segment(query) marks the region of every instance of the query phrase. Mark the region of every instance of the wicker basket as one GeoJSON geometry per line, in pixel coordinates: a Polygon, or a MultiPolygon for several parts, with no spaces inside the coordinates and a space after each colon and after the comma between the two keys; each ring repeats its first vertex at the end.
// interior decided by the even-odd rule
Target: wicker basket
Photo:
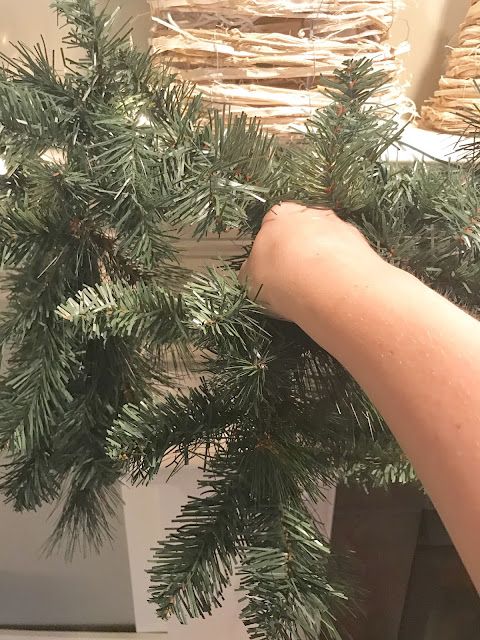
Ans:
{"type": "Polygon", "coordinates": [[[380,101],[402,113],[413,114],[413,104],[406,98],[399,80],[402,64],[398,56],[409,48],[404,44],[395,50],[387,40],[397,0],[226,0],[150,0],[154,25],[152,44],[161,61],[168,61],[183,79],[194,81],[214,106],[228,104],[233,111],[241,111],[261,119],[265,127],[278,133],[290,135],[301,129],[314,110],[326,104],[327,98],[318,86],[319,74],[328,75],[350,57],[366,57],[371,59],[375,67],[389,72],[390,81],[378,96],[380,101]]]}
{"type": "Polygon", "coordinates": [[[451,133],[465,133],[468,126],[466,119],[480,108],[480,92],[478,85],[480,78],[480,0],[472,0],[465,22],[461,26],[457,45],[451,51],[449,55],[446,74],[440,79],[439,87],[432,98],[426,102],[421,111],[422,123],[426,126],[441,131],[451,133]]]}

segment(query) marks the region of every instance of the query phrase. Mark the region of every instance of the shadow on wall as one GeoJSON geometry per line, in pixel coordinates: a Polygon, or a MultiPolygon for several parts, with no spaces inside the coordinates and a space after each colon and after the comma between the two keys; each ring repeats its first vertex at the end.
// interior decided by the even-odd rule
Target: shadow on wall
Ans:
{"type": "Polygon", "coordinates": [[[420,105],[433,94],[437,87],[438,80],[445,70],[448,53],[448,46],[454,45],[459,26],[463,21],[469,6],[470,2],[447,0],[443,7],[439,23],[440,28],[436,31],[436,35],[433,41],[430,55],[416,81],[417,89],[414,99],[420,105]]]}
{"type": "Polygon", "coordinates": [[[403,57],[405,68],[404,78],[409,86],[407,93],[416,103],[419,109],[425,100],[432,95],[437,86],[439,78],[444,69],[448,52],[446,47],[452,43],[461,23],[464,19],[470,4],[470,0],[405,0],[404,4],[392,26],[390,37],[392,44],[397,45],[401,42],[408,40],[411,46],[411,51],[403,57]]]}
{"type": "Polygon", "coordinates": [[[20,627],[101,628],[133,628],[134,617],[125,529],[122,511],[120,515],[114,543],[105,547],[99,555],[93,553],[85,558],[79,557],[66,564],[61,550],[49,557],[42,556],[41,548],[52,528],[52,520],[48,518],[52,508],[48,506],[33,513],[19,514],[0,501],[0,627],[20,627]]]}
{"type": "Polygon", "coordinates": [[[131,19],[132,37],[134,44],[139,48],[143,50],[148,49],[148,42],[151,24],[150,8],[147,0],[125,0],[121,1],[105,0],[99,0],[98,3],[100,7],[107,6],[107,11],[111,12],[115,7],[119,6],[118,23],[120,25],[131,19]]]}
{"type": "Polygon", "coordinates": [[[65,576],[45,573],[34,575],[22,574],[0,570],[0,598],[2,603],[0,609],[5,611],[0,613],[0,626],[4,628],[45,628],[85,630],[93,629],[131,631],[136,630],[132,620],[123,619],[123,613],[120,606],[119,621],[112,616],[101,618],[91,615],[92,603],[99,602],[98,593],[91,588],[94,577],[90,580],[68,580],[65,576]],[[74,602],[77,611],[72,611],[74,602]]]}

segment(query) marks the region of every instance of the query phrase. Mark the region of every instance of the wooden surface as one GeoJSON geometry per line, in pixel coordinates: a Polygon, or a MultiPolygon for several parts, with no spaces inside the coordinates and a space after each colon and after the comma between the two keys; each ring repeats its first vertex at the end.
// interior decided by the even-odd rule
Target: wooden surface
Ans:
{"type": "MultiPolygon", "coordinates": [[[[351,636],[351,640],[397,640],[403,612],[418,535],[421,513],[424,503],[422,493],[409,487],[393,487],[388,492],[380,490],[367,494],[361,490],[338,488],[333,527],[332,542],[337,553],[353,552],[352,562],[353,572],[363,593],[359,592],[360,615],[346,616],[343,622],[351,636]]],[[[424,640],[420,636],[408,640],[424,640]]]]}

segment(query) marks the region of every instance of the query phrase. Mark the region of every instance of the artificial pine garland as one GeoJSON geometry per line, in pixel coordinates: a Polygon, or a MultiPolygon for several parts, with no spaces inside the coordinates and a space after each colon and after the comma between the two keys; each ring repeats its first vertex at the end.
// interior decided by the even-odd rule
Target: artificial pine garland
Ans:
{"type": "Polygon", "coordinates": [[[19,44],[15,61],[7,58],[0,79],[1,145],[8,171],[1,181],[0,236],[9,303],[0,323],[1,342],[10,349],[9,364],[0,384],[0,443],[10,457],[0,482],[6,498],[20,511],[59,501],[61,511],[50,543],[66,542],[68,555],[87,545],[97,548],[111,535],[111,521],[118,504],[117,479],[128,475],[134,483],[149,482],[167,456],[178,467],[202,454],[206,471],[199,497],[188,501],[176,522],[177,530],[157,546],[152,573],[152,599],[161,617],[176,615],[182,622],[214,611],[234,571],[239,573],[245,598],[242,617],[252,638],[266,640],[341,638],[335,617],[348,598],[327,546],[306,506],[305,497],[318,498],[321,485],[348,482],[370,487],[415,481],[414,476],[372,405],[347,372],[293,324],[266,317],[236,280],[235,264],[195,275],[181,268],[176,238],[187,230],[200,240],[208,233],[236,230],[250,244],[268,207],[286,198],[330,206],[361,229],[385,259],[412,272],[459,304],[475,311],[480,301],[478,200],[475,167],[446,165],[395,166],[382,161],[382,154],[400,135],[394,120],[381,117],[371,98],[386,79],[365,61],[348,61],[326,84],[333,102],[311,120],[306,138],[293,148],[284,149],[245,118],[206,111],[190,86],[154,69],[149,55],[132,50],[127,33],[112,28],[113,19],[90,0],[57,0],[55,7],[66,23],[63,76],[58,73],[43,44],[31,50],[19,44]],[[179,392],[172,360],[203,376],[199,387],[179,392]],[[83,50],[80,58],[67,55],[70,47],[83,50]]]}

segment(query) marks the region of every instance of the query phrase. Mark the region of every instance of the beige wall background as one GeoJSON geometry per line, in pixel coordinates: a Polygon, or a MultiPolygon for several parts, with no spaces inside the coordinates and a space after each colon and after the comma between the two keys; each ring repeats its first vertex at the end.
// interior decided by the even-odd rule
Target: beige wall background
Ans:
{"type": "MultiPolygon", "coordinates": [[[[121,625],[133,622],[133,613],[124,522],[121,513],[117,537],[114,545],[99,556],[76,561],[72,564],[65,564],[60,556],[46,559],[41,557],[39,551],[51,526],[47,521],[48,510],[42,510],[35,514],[19,515],[0,502],[0,625],[121,625]]],[[[419,104],[433,92],[445,62],[447,48],[469,6],[469,0],[407,0],[392,29],[392,41],[397,42],[409,38],[412,48],[411,53],[405,57],[406,76],[410,81],[409,95],[419,104]]],[[[21,40],[31,45],[42,33],[51,48],[59,48],[60,40],[55,17],[49,9],[50,0],[0,0],[0,51],[12,53],[9,41],[21,40]]],[[[134,16],[133,39],[140,47],[147,47],[150,24],[147,0],[110,0],[110,7],[120,5],[122,19],[134,16]]]]}
{"type": "Polygon", "coordinates": [[[411,52],[405,56],[406,79],[410,84],[408,91],[409,95],[414,99],[418,107],[430,96],[436,88],[438,80],[445,67],[446,58],[448,51],[447,47],[455,41],[455,35],[460,24],[464,18],[470,4],[470,0],[404,0],[404,8],[399,13],[393,26],[391,36],[394,42],[408,40],[411,45],[411,52]]]}

